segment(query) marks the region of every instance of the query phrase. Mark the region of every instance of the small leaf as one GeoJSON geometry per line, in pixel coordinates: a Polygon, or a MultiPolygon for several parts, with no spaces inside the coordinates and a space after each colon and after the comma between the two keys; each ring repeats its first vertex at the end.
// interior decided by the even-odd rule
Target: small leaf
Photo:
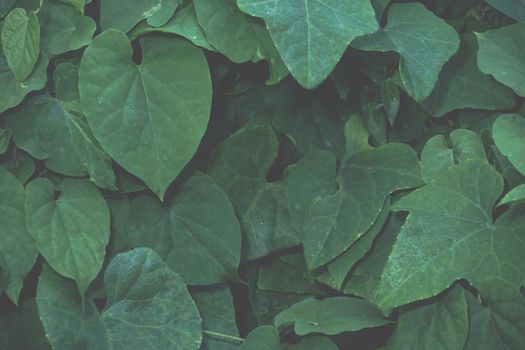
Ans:
{"type": "Polygon", "coordinates": [[[525,175],[525,143],[523,142],[525,135],[525,118],[516,114],[507,114],[499,117],[493,125],[493,137],[496,145],[500,151],[522,175],[525,175]]]}

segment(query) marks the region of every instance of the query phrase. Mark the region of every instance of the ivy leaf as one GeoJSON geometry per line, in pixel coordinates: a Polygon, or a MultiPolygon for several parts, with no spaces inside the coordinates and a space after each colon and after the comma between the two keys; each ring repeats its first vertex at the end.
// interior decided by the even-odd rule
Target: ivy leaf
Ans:
{"type": "Polygon", "coordinates": [[[345,332],[357,331],[366,328],[378,327],[390,323],[373,304],[361,299],[350,297],[333,297],[322,300],[312,299],[304,300],[283,311],[275,317],[275,324],[276,328],[293,325],[295,333],[302,336],[312,333],[320,333],[329,335],[333,335],[345,332]]]}
{"type": "Polygon", "coordinates": [[[79,79],[80,94],[83,108],[94,135],[106,152],[125,169],[140,178],[162,199],[169,185],[177,176],[194,154],[207,127],[211,105],[211,83],[208,67],[202,51],[185,41],[162,37],[149,37],[140,39],[143,57],[140,66],[131,61],[132,49],[129,41],[123,33],[113,30],[108,30],[95,38],[85,52],[80,66],[79,79]]]}
{"type": "Polygon", "coordinates": [[[503,189],[503,178],[488,163],[477,160],[467,160],[449,169],[447,173],[401,199],[394,207],[398,210],[408,210],[410,213],[397,239],[381,277],[379,306],[383,308],[397,306],[436,295],[449,286],[457,279],[465,278],[476,287],[487,278],[500,277],[519,288],[523,281],[525,243],[519,230],[510,222],[499,220],[494,223],[492,217],[493,206],[503,189]]]}
{"type": "Polygon", "coordinates": [[[422,101],[429,96],[438,80],[439,75],[444,65],[458,50],[460,42],[460,38],[453,28],[419,3],[410,3],[406,4],[395,4],[389,7],[387,25],[376,33],[359,38],[352,42],[352,47],[362,50],[373,51],[397,51],[401,57],[399,69],[402,81],[409,94],[418,101],[422,101]]]}
{"type": "Polygon", "coordinates": [[[100,187],[108,189],[115,189],[115,176],[113,172],[111,159],[102,149],[98,142],[94,137],[83,115],[79,114],[69,102],[52,97],[47,93],[30,97],[23,107],[7,114],[7,126],[13,132],[15,144],[37,159],[44,160],[46,167],[55,172],[69,176],[75,176],[80,177],[89,175],[91,180],[100,187]]]}
{"type": "Polygon", "coordinates": [[[8,64],[16,79],[19,82],[26,80],[30,75],[39,57],[40,31],[39,19],[33,11],[26,12],[23,8],[14,8],[6,17],[2,29],[1,36],[2,48],[8,64]]]}
{"type": "Polygon", "coordinates": [[[347,0],[331,0],[327,1],[313,0],[271,0],[267,1],[247,0],[237,0],[237,4],[242,11],[254,16],[263,18],[274,42],[284,62],[292,74],[303,87],[313,89],[328,77],[353,39],[361,35],[374,32],[378,27],[373,9],[369,1],[347,0]]]}
{"type": "Polygon", "coordinates": [[[493,137],[496,145],[501,152],[521,174],[525,175],[525,145],[523,142],[525,135],[525,120],[522,116],[515,114],[507,114],[499,117],[493,124],[493,137]]]}
{"type": "Polygon", "coordinates": [[[240,228],[232,206],[225,193],[206,175],[197,173],[176,193],[174,199],[164,206],[156,198],[149,196],[140,196],[132,201],[130,210],[127,230],[131,244],[136,247],[145,246],[154,249],[167,263],[169,267],[181,274],[186,283],[192,285],[209,285],[238,279],[237,274],[240,259],[241,237],[240,228]]]}
{"type": "Polygon", "coordinates": [[[50,55],[57,55],[86,46],[91,42],[94,33],[96,29],[96,24],[90,17],[82,15],[79,11],[72,6],[53,0],[46,0],[40,10],[41,36],[41,42],[42,50],[50,55]]]}
{"type": "Polygon", "coordinates": [[[154,251],[146,248],[140,248],[127,253],[118,254],[110,263],[104,276],[104,283],[109,297],[104,309],[100,314],[92,301],[87,299],[84,304],[73,283],[62,278],[46,266],[39,278],[36,301],[47,336],[54,349],[72,350],[81,347],[104,350],[117,349],[171,348],[188,349],[199,349],[202,338],[201,329],[201,321],[197,308],[179,275],[168,268],[154,251]]]}
{"type": "Polygon", "coordinates": [[[467,302],[463,288],[457,285],[436,301],[426,304],[403,307],[395,331],[389,339],[386,349],[410,349],[433,350],[437,347],[444,350],[449,349],[462,349],[467,338],[468,329],[469,325],[468,321],[467,302]]]}
{"type": "Polygon", "coordinates": [[[467,108],[471,108],[493,110],[501,110],[513,108],[515,98],[512,90],[500,84],[491,77],[482,73],[477,66],[477,54],[478,47],[473,35],[466,35],[462,37],[460,49],[444,67],[440,74],[438,82],[429,97],[422,101],[422,106],[435,117],[440,117],[453,110],[467,108]]]}
{"type": "Polygon", "coordinates": [[[26,188],[27,196],[25,205],[28,230],[35,239],[38,250],[44,257],[51,267],[61,275],[74,279],[81,293],[85,292],[102,267],[110,232],[109,211],[107,204],[97,188],[88,181],[82,180],[65,179],[62,183],[62,191],[58,198],[54,198],[54,187],[50,180],[43,178],[37,178],[28,184],[26,188]]]}
{"type": "Polygon", "coordinates": [[[4,168],[0,167],[0,262],[1,274],[0,287],[8,296],[14,304],[18,304],[18,299],[26,276],[31,269],[38,254],[33,238],[28,231],[26,227],[26,212],[24,206],[26,195],[24,189],[17,179],[4,168]]]}
{"type": "Polygon", "coordinates": [[[365,149],[349,156],[343,163],[337,175],[338,191],[332,195],[317,198],[310,208],[308,218],[303,227],[303,244],[306,261],[309,268],[314,269],[327,263],[342,253],[357,240],[372,226],[380,212],[387,196],[396,191],[416,187],[422,185],[421,169],[417,156],[411,148],[403,144],[392,143],[376,148],[365,149]]]}
{"type": "Polygon", "coordinates": [[[522,63],[525,58],[525,40],[521,34],[525,29],[525,23],[517,23],[512,25],[491,30],[481,33],[475,33],[477,38],[479,47],[477,59],[479,68],[483,73],[492,75],[498,81],[514,90],[517,95],[525,96],[525,72],[522,63]]]}

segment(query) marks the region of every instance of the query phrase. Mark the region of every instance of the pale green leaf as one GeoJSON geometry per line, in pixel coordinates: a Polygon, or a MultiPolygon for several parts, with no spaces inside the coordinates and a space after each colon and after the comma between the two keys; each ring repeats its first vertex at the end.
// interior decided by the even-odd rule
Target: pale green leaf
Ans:
{"type": "Polygon", "coordinates": [[[500,151],[521,174],[525,175],[525,118],[516,114],[507,114],[499,117],[493,125],[493,138],[496,145],[500,151]]]}
{"type": "Polygon", "coordinates": [[[461,286],[456,286],[439,299],[429,303],[421,305],[411,305],[401,309],[401,313],[397,323],[396,330],[389,339],[386,349],[393,350],[401,349],[408,350],[452,350],[463,349],[467,336],[469,323],[468,321],[467,302],[465,297],[465,293],[461,286]]]}
{"type": "Polygon", "coordinates": [[[369,1],[353,0],[330,0],[326,1],[316,0],[270,0],[266,1],[250,0],[237,0],[237,4],[241,10],[251,15],[263,18],[274,42],[284,62],[292,74],[302,86],[310,89],[314,88],[327,78],[341,58],[347,47],[353,39],[361,35],[374,32],[378,27],[373,9],[369,1]]]}
{"type": "Polygon", "coordinates": [[[387,25],[376,33],[356,39],[351,45],[357,49],[375,51],[397,51],[401,57],[399,70],[404,85],[410,95],[420,102],[429,96],[438,80],[439,75],[444,65],[458,51],[460,40],[458,34],[444,21],[425,8],[423,4],[415,3],[407,4],[395,4],[389,7],[387,25]]]}
{"type": "Polygon", "coordinates": [[[41,42],[42,50],[50,55],[57,55],[86,46],[91,42],[94,33],[96,29],[96,23],[89,17],[83,15],[74,7],[55,0],[45,0],[39,14],[41,26],[41,42]]]}
{"type": "Polygon", "coordinates": [[[202,51],[185,41],[172,38],[148,36],[140,39],[142,50],[142,62],[139,66],[131,60],[132,50],[129,40],[124,34],[115,30],[109,30],[96,37],[86,50],[82,59],[79,75],[80,94],[83,108],[94,135],[104,149],[113,159],[127,170],[140,178],[162,199],[169,185],[177,176],[192,157],[196,150],[207,127],[211,105],[211,81],[206,61],[202,51]]]}
{"type": "Polygon", "coordinates": [[[151,196],[138,196],[131,204],[127,228],[130,244],[136,247],[144,246],[152,248],[165,260],[169,267],[181,274],[186,283],[192,285],[209,285],[229,280],[237,280],[237,271],[240,259],[241,238],[240,227],[232,206],[225,193],[207,176],[201,173],[196,173],[175,195],[173,199],[164,205],[157,199],[151,196]]]}
{"type": "Polygon", "coordinates": [[[6,17],[2,27],[1,38],[3,52],[6,58],[7,62],[17,81],[21,82],[27,79],[33,70],[38,59],[40,51],[40,30],[39,19],[33,11],[27,12],[21,8],[14,8],[6,17]]]}
{"type": "Polygon", "coordinates": [[[475,33],[478,41],[479,48],[477,57],[479,69],[484,73],[492,75],[496,80],[513,89],[515,93],[521,96],[525,96],[525,68],[522,63],[525,59],[525,38],[521,35],[525,29],[525,23],[519,23],[491,30],[481,33],[475,33]]]}
{"type": "Polygon", "coordinates": [[[81,180],[65,179],[62,184],[62,191],[56,200],[52,182],[44,178],[38,178],[29,183],[26,188],[27,196],[25,206],[28,230],[35,239],[38,250],[53,269],[63,276],[74,279],[81,293],[84,293],[89,285],[97,275],[102,267],[105,254],[105,248],[109,240],[110,220],[108,207],[104,199],[96,187],[87,181],[81,180]]]}
{"type": "Polygon", "coordinates": [[[499,201],[498,206],[515,203],[516,202],[523,202],[525,199],[525,183],[514,188],[510,191],[499,201]]]}
{"type": "Polygon", "coordinates": [[[279,335],[276,329],[272,326],[260,326],[249,333],[240,349],[243,350],[282,350],[279,344],[279,335]]]}
{"type": "Polygon", "coordinates": [[[285,326],[294,326],[295,333],[299,335],[306,335],[312,333],[321,333],[329,335],[333,335],[345,332],[357,331],[366,328],[378,327],[390,323],[373,304],[361,299],[350,297],[333,297],[322,300],[310,299],[304,300],[283,311],[275,317],[275,328],[281,328],[285,326]]]}
{"type": "Polygon", "coordinates": [[[519,22],[525,22],[525,0],[484,0],[486,2],[499,11],[512,18],[519,22]]]}
{"type": "Polygon", "coordinates": [[[410,213],[397,239],[383,271],[379,290],[380,298],[379,305],[384,308],[397,306],[436,295],[448,287],[457,279],[464,278],[476,287],[485,280],[492,277],[498,277],[519,288],[523,281],[523,272],[525,257],[525,243],[519,227],[514,227],[513,223],[501,219],[493,223],[492,212],[494,203],[503,191],[503,178],[488,163],[478,160],[467,160],[451,168],[442,176],[438,177],[422,188],[417,190],[402,198],[394,207],[398,210],[408,210],[410,213]]]}
{"type": "Polygon", "coordinates": [[[21,290],[26,276],[32,268],[38,253],[33,238],[28,231],[26,227],[26,212],[24,206],[26,195],[24,189],[18,180],[4,168],[0,166],[0,263],[1,273],[0,288],[6,293],[13,303],[17,304],[19,296],[21,290]]]}

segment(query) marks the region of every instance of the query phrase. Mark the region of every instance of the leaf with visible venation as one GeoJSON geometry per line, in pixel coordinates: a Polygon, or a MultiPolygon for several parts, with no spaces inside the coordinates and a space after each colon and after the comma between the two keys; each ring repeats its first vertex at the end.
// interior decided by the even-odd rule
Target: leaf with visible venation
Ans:
{"type": "Polygon", "coordinates": [[[90,17],[82,15],[79,11],[72,6],[68,5],[57,0],[45,0],[40,11],[41,35],[41,42],[42,50],[50,55],[57,55],[86,46],[91,42],[94,33],[96,29],[96,24],[90,17]]]}
{"type": "Polygon", "coordinates": [[[33,71],[38,59],[40,51],[40,30],[39,19],[33,11],[26,12],[23,8],[15,8],[6,16],[5,21],[2,27],[1,38],[3,52],[6,58],[7,62],[17,81],[21,82],[27,79],[33,71]]]}
{"type": "Polygon", "coordinates": [[[379,305],[383,308],[397,306],[436,295],[448,287],[457,279],[464,278],[476,287],[490,277],[501,277],[519,289],[524,279],[522,271],[525,267],[525,242],[520,227],[516,227],[511,220],[500,219],[495,222],[492,217],[493,206],[503,190],[503,178],[487,162],[478,160],[467,160],[451,168],[445,173],[428,184],[404,197],[395,206],[395,210],[406,210],[410,213],[396,241],[383,271],[379,288],[379,305]]]}
{"type": "Polygon", "coordinates": [[[516,114],[507,114],[499,117],[493,125],[493,138],[495,143],[499,150],[521,174],[525,175],[525,118],[516,114]]]}
{"type": "Polygon", "coordinates": [[[81,293],[85,292],[89,285],[97,275],[102,267],[105,254],[105,248],[109,239],[110,222],[108,206],[97,188],[88,181],[82,180],[65,179],[62,184],[62,190],[59,196],[55,198],[54,187],[50,180],[43,178],[37,178],[28,184],[26,188],[27,196],[25,206],[27,223],[29,231],[35,240],[38,250],[44,257],[51,267],[63,276],[74,279],[81,293]]]}
{"type": "Polygon", "coordinates": [[[4,290],[13,303],[17,304],[19,296],[21,290],[26,276],[31,269],[38,254],[33,238],[28,231],[26,227],[26,212],[24,206],[26,195],[24,189],[17,179],[4,168],[0,166],[0,269],[0,290],[4,290]]]}
{"type": "Polygon", "coordinates": [[[139,66],[131,60],[132,48],[128,39],[124,34],[115,30],[108,30],[94,39],[92,44],[86,49],[80,66],[79,79],[80,94],[83,109],[95,137],[110,156],[127,170],[140,178],[156,193],[159,198],[163,198],[166,189],[182,170],[194,154],[207,127],[211,105],[211,83],[208,67],[202,51],[185,41],[172,38],[148,36],[140,39],[142,50],[142,61],[139,66]]]}
{"type": "Polygon", "coordinates": [[[503,110],[513,108],[515,97],[512,90],[494,80],[492,77],[484,74],[480,71],[477,65],[477,44],[473,35],[466,35],[462,37],[461,46],[459,50],[445,66],[441,72],[435,87],[430,96],[421,102],[422,106],[431,114],[436,117],[440,117],[451,111],[458,109],[471,108],[493,110],[503,110]]]}
{"type": "Polygon", "coordinates": [[[457,285],[439,299],[426,304],[421,305],[415,304],[402,308],[395,331],[389,339],[386,349],[397,350],[395,349],[414,350],[450,350],[463,349],[467,336],[469,323],[468,320],[467,303],[464,290],[457,285]]]}
{"type": "Polygon", "coordinates": [[[237,4],[241,10],[251,15],[263,18],[274,42],[284,62],[292,74],[303,87],[310,89],[315,88],[328,77],[353,39],[364,34],[373,33],[378,27],[373,9],[369,1],[355,0],[270,0],[266,1],[248,0],[237,0],[237,4]]]}
{"type": "Polygon", "coordinates": [[[275,317],[275,328],[281,328],[285,326],[294,326],[295,333],[299,335],[306,335],[312,333],[321,333],[329,335],[333,335],[345,332],[357,331],[366,328],[370,328],[382,326],[390,323],[373,304],[361,299],[350,297],[333,297],[322,300],[310,299],[304,300],[283,311],[275,317]]]}
{"type": "Polygon", "coordinates": [[[83,115],[77,111],[79,102],[71,102],[52,97],[47,93],[29,98],[23,107],[7,114],[7,126],[13,133],[16,145],[30,154],[37,159],[43,160],[46,167],[55,172],[70,176],[82,177],[88,175],[92,181],[100,187],[108,189],[115,189],[115,176],[113,172],[111,159],[102,149],[98,142],[94,137],[83,115]]]}
{"type": "Polygon", "coordinates": [[[476,35],[479,47],[477,58],[479,68],[483,73],[492,75],[498,81],[514,90],[517,95],[525,96],[525,69],[522,64],[525,59],[525,38],[521,35],[525,29],[525,23],[518,23],[511,25],[491,30],[481,33],[475,33],[476,35]]]}
{"type": "Polygon", "coordinates": [[[443,66],[458,51],[460,40],[455,30],[444,21],[425,8],[422,4],[416,3],[396,4],[389,7],[387,25],[376,33],[359,38],[352,42],[352,46],[360,50],[381,51],[397,51],[401,57],[399,69],[402,81],[409,94],[417,100],[421,101],[427,98],[433,90],[443,66]]]}
{"type": "Polygon", "coordinates": [[[186,283],[192,285],[210,285],[229,280],[236,280],[240,258],[241,238],[240,228],[231,203],[222,189],[218,186],[206,175],[197,172],[176,194],[173,199],[163,205],[159,200],[151,196],[138,196],[131,204],[127,229],[130,244],[136,247],[145,246],[152,248],[166,261],[169,267],[181,274],[186,283]]]}
{"type": "Polygon", "coordinates": [[[168,268],[155,252],[146,248],[142,248],[118,255],[110,263],[103,277],[108,297],[104,310],[100,314],[92,301],[87,299],[84,305],[73,283],[60,277],[46,266],[39,279],[36,301],[47,337],[54,349],[72,350],[81,348],[103,350],[126,349],[199,349],[202,340],[201,321],[197,308],[180,276],[168,268]]]}

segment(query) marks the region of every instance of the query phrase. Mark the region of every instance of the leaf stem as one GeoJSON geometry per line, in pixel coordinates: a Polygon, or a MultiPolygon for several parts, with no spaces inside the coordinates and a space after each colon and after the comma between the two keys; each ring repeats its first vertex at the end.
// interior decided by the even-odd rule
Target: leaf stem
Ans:
{"type": "Polygon", "coordinates": [[[239,337],[229,335],[211,331],[203,330],[203,334],[213,337],[222,338],[231,341],[242,343],[244,342],[244,339],[239,337]]]}

